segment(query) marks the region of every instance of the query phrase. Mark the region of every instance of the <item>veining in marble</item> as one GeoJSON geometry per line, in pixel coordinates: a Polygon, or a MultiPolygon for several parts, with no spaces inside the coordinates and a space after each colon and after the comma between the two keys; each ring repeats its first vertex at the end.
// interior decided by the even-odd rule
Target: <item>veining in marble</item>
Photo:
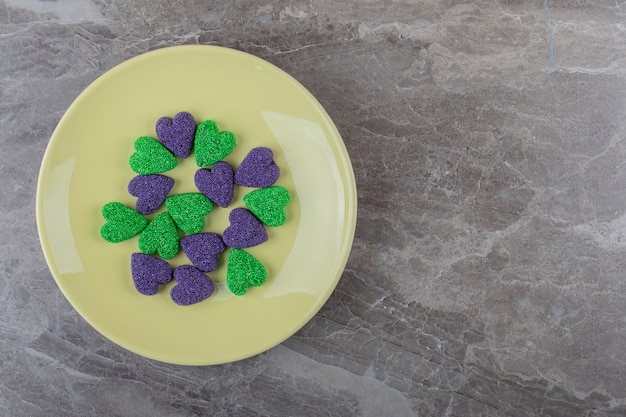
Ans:
{"type": "Polygon", "coordinates": [[[0,416],[248,415],[353,416],[626,416],[626,192],[626,4],[609,0],[481,1],[383,0],[239,1],[0,0],[0,175],[0,231],[5,238],[0,247],[0,416]],[[318,98],[340,130],[353,164],[359,196],[358,223],[352,253],[337,288],[321,311],[293,337],[267,352],[241,362],[211,367],[183,367],[154,362],[123,350],[94,331],[66,302],[48,270],[38,242],[34,213],[37,171],[52,131],[71,102],[94,79],[123,60],[165,46],[197,43],[233,47],[264,58],[293,75],[318,98]]]}

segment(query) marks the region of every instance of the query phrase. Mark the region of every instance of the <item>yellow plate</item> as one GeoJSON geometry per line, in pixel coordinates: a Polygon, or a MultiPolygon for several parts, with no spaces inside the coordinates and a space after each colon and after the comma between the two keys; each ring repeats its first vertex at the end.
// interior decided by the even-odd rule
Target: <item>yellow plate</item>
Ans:
{"type": "MultiPolygon", "coordinates": [[[[58,286],[75,309],[98,331],[119,345],[138,354],[164,362],[192,365],[218,364],[243,359],[265,351],[294,334],[322,307],[340,278],[352,244],[356,219],[356,188],[350,161],[337,129],[320,104],[301,84],[270,63],[242,52],[214,46],[178,46],[146,53],[120,64],[93,82],[72,104],[54,131],[42,162],[37,191],[37,223],[44,254],[58,286]],[[135,175],[127,164],[137,136],[155,136],[155,121],[162,116],[173,117],[178,111],[189,111],[199,121],[214,119],[221,129],[235,133],[238,147],[225,159],[236,167],[251,148],[264,145],[272,149],[282,174],[277,184],[289,189],[293,199],[287,208],[288,220],[282,227],[268,228],[269,241],[248,250],[268,267],[269,278],[262,287],[253,287],[243,296],[233,296],[225,285],[225,254],[218,269],[208,274],[216,283],[216,292],[205,301],[186,307],[175,305],[168,295],[175,282],[164,285],[155,296],[142,296],[134,288],[130,271],[130,254],[138,251],[136,237],[118,244],[106,243],[98,233],[104,223],[100,208],[112,200],[134,207],[135,199],[127,193],[127,184],[135,175]]],[[[177,181],[172,193],[197,191],[192,178],[197,167],[191,155],[167,174],[177,181]]],[[[235,207],[243,207],[242,198],[249,189],[239,187],[229,209],[216,208],[207,218],[205,230],[221,233],[228,224],[228,212],[235,207]]],[[[189,262],[181,251],[170,263],[174,266],[189,262]]]]}

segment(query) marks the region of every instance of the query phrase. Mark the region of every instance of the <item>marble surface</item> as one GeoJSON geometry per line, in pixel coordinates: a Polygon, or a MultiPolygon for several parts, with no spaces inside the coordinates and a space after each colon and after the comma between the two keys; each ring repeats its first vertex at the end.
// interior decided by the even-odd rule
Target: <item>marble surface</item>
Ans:
{"type": "Polygon", "coordinates": [[[443,0],[189,1],[179,0],[0,0],[0,236],[0,416],[289,416],[625,416],[626,409],[626,4],[617,0],[474,1],[443,0]],[[293,337],[267,352],[244,361],[212,367],[183,367],[154,362],[122,349],[97,333],[70,307],[53,280],[40,249],[35,220],[35,193],[39,165],[51,134],[66,109],[83,88],[114,65],[146,51],[172,45],[197,43],[227,46],[260,56],[292,74],[320,100],[339,128],[351,157],[359,191],[358,225],[351,256],[337,288],[321,311],[293,337]]]}

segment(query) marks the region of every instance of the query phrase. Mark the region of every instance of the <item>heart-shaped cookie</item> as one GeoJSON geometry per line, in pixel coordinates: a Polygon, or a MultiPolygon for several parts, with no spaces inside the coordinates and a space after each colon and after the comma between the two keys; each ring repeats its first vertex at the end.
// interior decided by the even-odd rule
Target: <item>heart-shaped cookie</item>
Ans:
{"type": "Polygon", "coordinates": [[[176,157],[162,144],[156,140],[145,136],[135,139],[134,146],[136,152],[132,154],[129,160],[129,164],[132,170],[138,174],[143,175],[157,174],[163,172],[173,169],[177,164],[176,157]]]}
{"type": "Polygon", "coordinates": [[[144,230],[148,222],[141,214],[119,202],[111,202],[102,207],[102,215],[106,221],[99,232],[106,241],[116,243],[126,240],[138,234],[144,230]]]}
{"type": "Polygon", "coordinates": [[[267,187],[274,184],[278,179],[280,175],[280,170],[274,161],[273,157],[273,153],[271,149],[264,147],[257,147],[250,150],[236,171],[234,179],[235,183],[244,186],[258,188],[267,187]]]}
{"type": "Polygon", "coordinates": [[[218,259],[217,255],[223,252],[226,248],[220,236],[215,233],[198,233],[184,236],[180,242],[182,249],[190,261],[199,269],[204,272],[210,272],[214,270],[218,267],[218,259]]]}
{"type": "Polygon", "coordinates": [[[140,235],[138,241],[138,245],[141,252],[145,254],[151,254],[157,251],[161,257],[165,259],[171,259],[178,253],[179,247],[179,235],[173,220],[168,212],[164,212],[155,217],[143,231],[140,235]]]}
{"type": "Polygon", "coordinates": [[[197,268],[191,265],[181,265],[174,270],[174,278],[177,283],[170,291],[170,297],[177,305],[189,305],[197,303],[206,299],[213,293],[215,288],[212,280],[197,268]]]}
{"type": "Polygon", "coordinates": [[[169,196],[164,203],[168,211],[179,228],[188,234],[192,234],[201,232],[205,223],[205,216],[211,212],[213,208],[212,202],[201,193],[186,193],[169,196]]]}
{"type": "Polygon", "coordinates": [[[236,295],[244,295],[250,286],[260,286],[267,280],[267,271],[263,264],[252,255],[240,249],[232,249],[228,255],[226,280],[229,290],[236,295]]]}
{"type": "Polygon", "coordinates": [[[247,194],[243,199],[244,203],[253,214],[266,225],[275,227],[283,224],[286,220],[286,214],[284,208],[290,201],[290,194],[286,189],[280,186],[272,186],[255,190],[247,194]]]}
{"type": "Polygon", "coordinates": [[[196,123],[194,118],[189,112],[179,112],[171,119],[167,117],[163,117],[157,120],[156,125],[156,129],[157,137],[166,148],[176,155],[182,158],[186,158],[190,154],[193,144],[196,127],[196,123]]]}
{"type": "Polygon", "coordinates": [[[196,130],[194,144],[194,152],[196,163],[199,167],[207,167],[221,160],[231,153],[236,145],[236,139],[233,133],[226,131],[220,132],[216,123],[210,120],[206,120],[198,125],[196,130]]]}
{"type": "Polygon", "coordinates": [[[222,238],[225,244],[232,248],[245,248],[258,245],[268,240],[267,232],[259,220],[249,211],[243,208],[234,208],[229,215],[230,225],[224,232],[222,238]]]}
{"type": "Polygon", "coordinates": [[[128,185],[128,192],[133,196],[137,197],[136,205],[136,209],[139,213],[146,214],[152,213],[158,209],[165,200],[174,185],[174,180],[167,176],[156,174],[150,175],[139,175],[133,178],[128,185]]]}
{"type": "Polygon", "coordinates": [[[196,171],[194,179],[197,189],[216,204],[225,208],[229,206],[232,200],[234,193],[234,173],[230,165],[223,160],[214,164],[211,170],[207,168],[201,168],[196,171]]]}
{"type": "Polygon", "coordinates": [[[133,253],[131,256],[131,268],[132,276],[135,287],[141,294],[148,295],[153,295],[157,293],[159,288],[159,284],[165,284],[171,281],[173,272],[172,268],[167,261],[148,255],[141,253],[133,253]]]}

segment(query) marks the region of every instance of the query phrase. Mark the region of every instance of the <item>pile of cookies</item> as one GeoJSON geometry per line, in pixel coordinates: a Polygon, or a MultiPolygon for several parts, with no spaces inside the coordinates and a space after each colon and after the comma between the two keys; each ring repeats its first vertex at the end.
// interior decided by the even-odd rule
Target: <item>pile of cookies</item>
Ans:
{"type": "Polygon", "coordinates": [[[195,118],[188,112],[180,112],[171,119],[163,116],[156,123],[157,140],[146,136],[137,138],[129,162],[131,168],[137,175],[128,183],[128,193],[137,198],[135,210],[119,202],[110,202],[101,209],[106,223],[100,229],[101,236],[108,242],[120,242],[138,235],[138,252],[131,255],[131,272],[135,288],[144,295],[155,295],[162,285],[174,279],[177,283],[170,291],[171,300],[180,305],[190,305],[207,299],[215,290],[215,285],[207,273],[217,269],[219,262],[218,256],[228,249],[226,281],[228,289],[235,295],[244,295],[250,286],[260,286],[267,280],[267,271],[263,264],[244,249],[264,243],[269,239],[265,226],[274,227],[281,226],[287,219],[285,208],[290,202],[290,194],[285,188],[275,185],[280,175],[280,168],[275,164],[273,151],[266,147],[252,148],[235,170],[224,160],[238,144],[233,132],[221,131],[212,119],[196,124],[195,118]],[[229,214],[230,225],[220,234],[204,231],[205,217],[213,211],[214,204],[227,209],[231,205],[236,185],[257,188],[243,197],[245,206],[232,209],[229,214]],[[198,169],[193,179],[199,192],[170,195],[174,185],[174,179],[162,174],[176,167],[181,159],[186,158],[193,152],[198,169]],[[181,248],[191,263],[174,268],[167,261],[177,255],[181,248]],[[150,221],[144,216],[157,212],[163,205],[166,209],[150,221]]]}

